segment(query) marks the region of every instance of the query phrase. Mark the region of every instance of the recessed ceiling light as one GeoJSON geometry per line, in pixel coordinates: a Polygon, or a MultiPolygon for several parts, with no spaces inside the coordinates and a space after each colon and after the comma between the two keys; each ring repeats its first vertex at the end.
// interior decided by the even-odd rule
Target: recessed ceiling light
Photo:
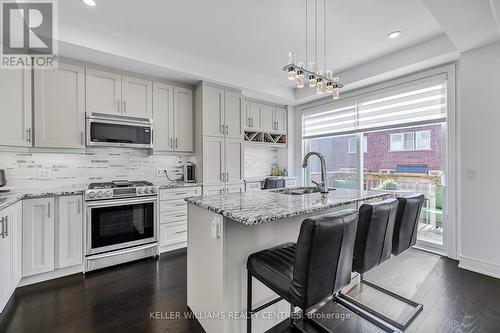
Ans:
{"type": "Polygon", "coordinates": [[[96,6],[96,2],[93,0],[82,0],[83,2],[84,3],[89,6],[94,7],[96,6]]]}
{"type": "Polygon", "coordinates": [[[400,36],[402,32],[400,31],[394,31],[390,33],[386,36],[390,39],[394,39],[400,36]]]}

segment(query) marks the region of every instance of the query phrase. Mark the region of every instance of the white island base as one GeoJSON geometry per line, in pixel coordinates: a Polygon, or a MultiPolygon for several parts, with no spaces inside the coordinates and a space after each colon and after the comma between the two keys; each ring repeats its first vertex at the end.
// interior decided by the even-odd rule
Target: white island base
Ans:
{"type": "MultiPolygon", "coordinates": [[[[301,223],[306,217],[322,215],[350,208],[357,208],[358,204],[354,203],[310,214],[302,214],[297,216],[251,225],[247,225],[230,219],[189,202],[188,211],[187,288],[187,303],[207,333],[241,333],[246,332],[246,300],[247,278],[246,262],[249,255],[260,250],[291,241],[296,243],[301,223]]],[[[252,332],[264,332],[281,322],[289,315],[290,306],[286,301],[281,301],[263,310],[252,321],[252,332]]],[[[277,295],[253,278],[253,308],[275,299],[277,295]]]]}

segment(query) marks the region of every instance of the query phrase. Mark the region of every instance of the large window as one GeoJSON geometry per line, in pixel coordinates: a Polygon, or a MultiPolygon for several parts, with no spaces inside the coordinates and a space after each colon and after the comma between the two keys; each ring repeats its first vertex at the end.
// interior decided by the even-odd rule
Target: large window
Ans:
{"type": "MultiPolygon", "coordinates": [[[[420,219],[418,241],[439,246],[443,244],[443,219],[445,206],[446,154],[447,86],[445,74],[406,83],[348,100],[304,111],[303,116],[303,135],[305,151],[320,151],[326,158],[329,183],[332,187],[382,191],[402,196],[414,193],[424,193],[426,200],[420,219]]],[[[306,180],[319,180],[320,174],[319,162],[311,163],[306,173],[306,180]]]]}

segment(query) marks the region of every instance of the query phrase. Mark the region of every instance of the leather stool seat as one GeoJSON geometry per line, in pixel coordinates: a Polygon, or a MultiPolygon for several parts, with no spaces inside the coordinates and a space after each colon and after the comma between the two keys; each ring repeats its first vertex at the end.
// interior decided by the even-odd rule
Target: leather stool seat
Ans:
{"type": "Polygon", "coordinates": [[[296,249],[296,243],[287,243],[267,249],[254,253],[248,257],[247,266],[248,271],[255,277],[275,292],[281,295],[287,295],[293,278],[293,273],[296,249]]]}

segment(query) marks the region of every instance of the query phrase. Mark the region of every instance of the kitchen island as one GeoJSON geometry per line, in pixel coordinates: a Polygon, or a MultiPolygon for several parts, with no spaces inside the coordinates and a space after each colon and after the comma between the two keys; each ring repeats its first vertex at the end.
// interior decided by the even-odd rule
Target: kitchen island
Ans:
{"type": "MultiPolygon", "coordinates": [[[[240,193],[187,198],[188,206],[187,303],[207,333],[229,333],[246,332],[245,314],[246,310],[246,260],[251,253],[283,243],[297,240],[301,223],[307,217],[326,214],[349,208],[358,208],[363,202],[385,199],[389,194],[379,192],[344,189],[336,189],[325,195],[318,193],[291,195],[269,191],[240,193]]],[[[253,332],[264,332],[286,318],[291,308],[287,302],[281,301],[259,313],[252,323],[253,332]]],[[[254,278],[253,303],[254,308],[276,298],[275,294],[254,278]]]]}

